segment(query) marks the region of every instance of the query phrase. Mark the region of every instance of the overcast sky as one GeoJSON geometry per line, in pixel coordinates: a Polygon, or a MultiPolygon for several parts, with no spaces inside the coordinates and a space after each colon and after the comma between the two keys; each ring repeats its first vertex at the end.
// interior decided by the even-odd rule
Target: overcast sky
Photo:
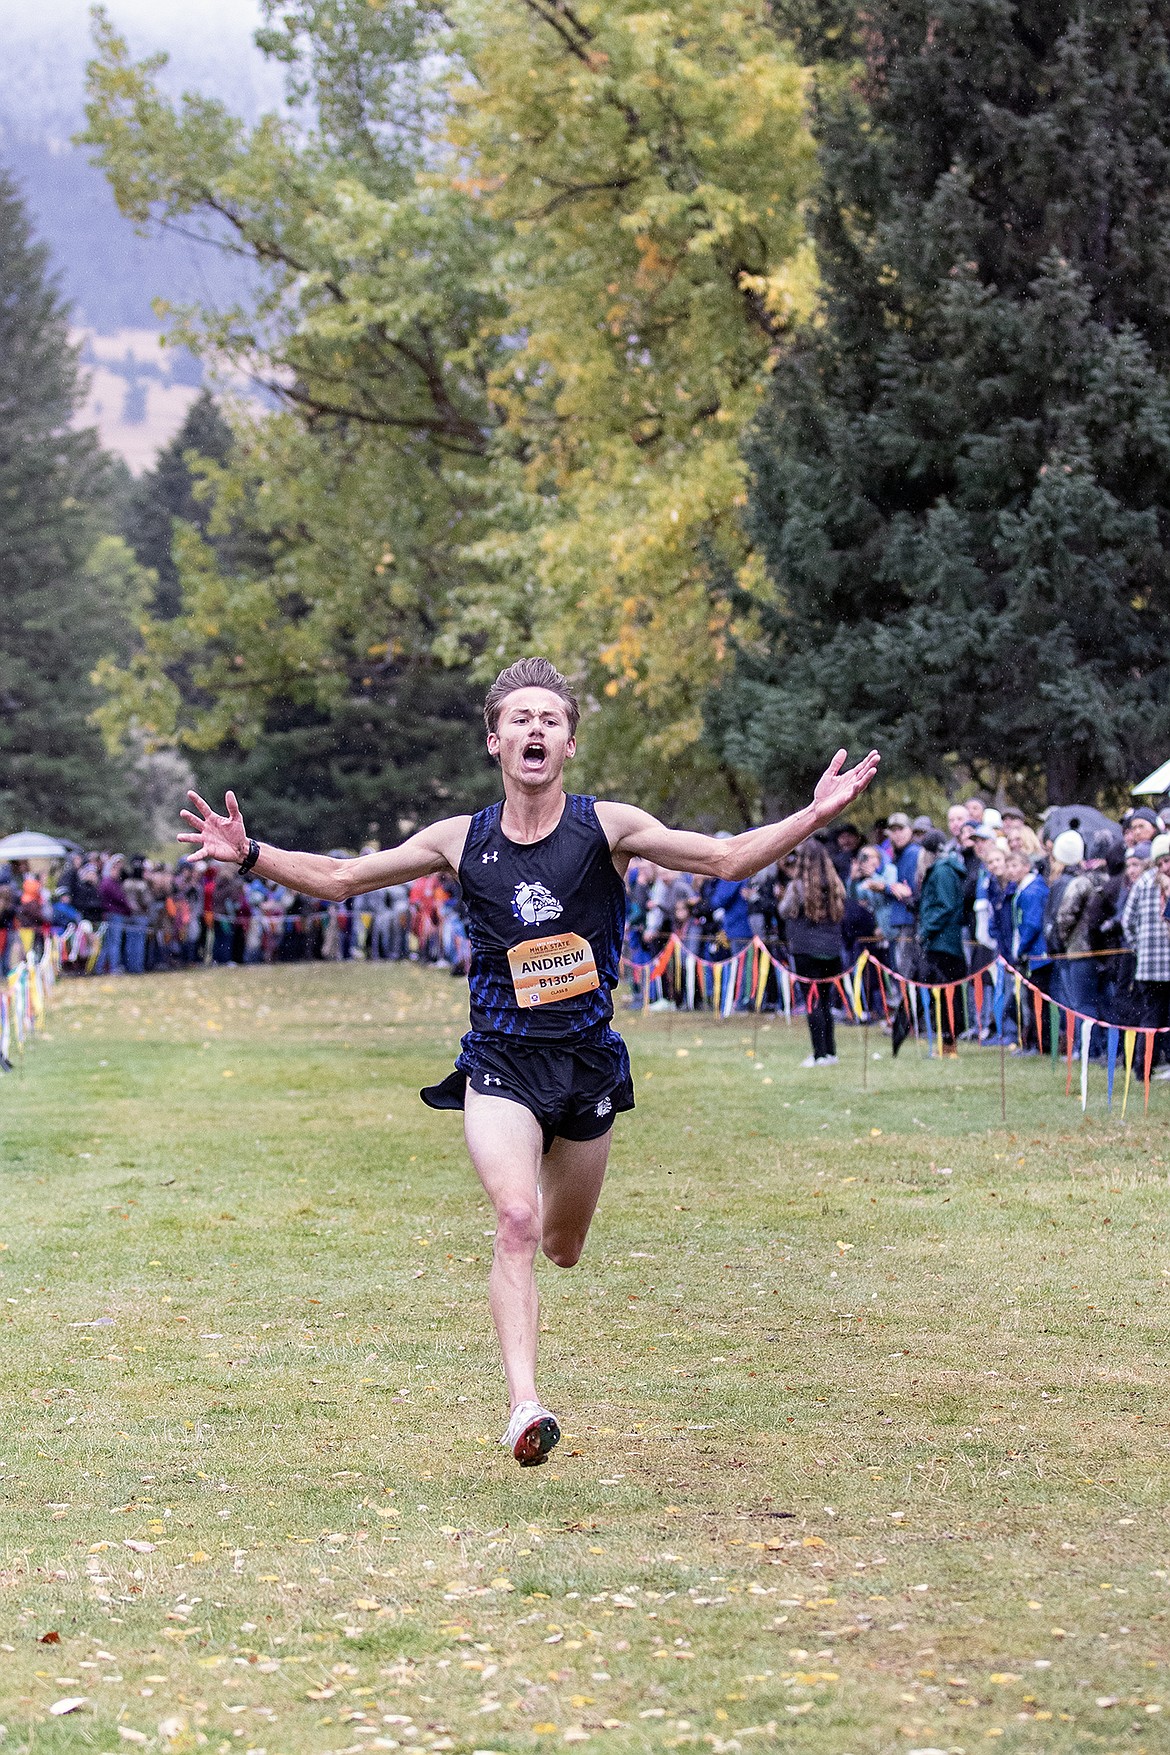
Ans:
{"type": "MultiPolygon", "coordinates": [[[[192,87],[222,97],[238,111],[250,116],[278,102],[281,86],[280,72],[266,63],[253,46],[252,34],[260,20],[260,6],[251,0],[107,0],[113,22],[127,37],[135,56],[163,49],[172,57],[165,82],[174,89],[192,87]]],[[[80,124],[85,63],[91,49],[88,0],[0,0],[0,38],[5,46],[0,66],[0,124],[22,137],[63,139],[80,124]]]]}

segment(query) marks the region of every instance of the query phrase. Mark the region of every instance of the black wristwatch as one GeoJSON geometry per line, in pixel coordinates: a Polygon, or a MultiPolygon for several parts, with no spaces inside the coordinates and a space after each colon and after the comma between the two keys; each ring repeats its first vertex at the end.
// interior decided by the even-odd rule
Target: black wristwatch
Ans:
{"type": "Polygon", "coordinates": [[[238,867],[240,875],[247,875],[257,863],[261,851],[260,844],[253,838],[249,838],[247,855],[238,867]]]}

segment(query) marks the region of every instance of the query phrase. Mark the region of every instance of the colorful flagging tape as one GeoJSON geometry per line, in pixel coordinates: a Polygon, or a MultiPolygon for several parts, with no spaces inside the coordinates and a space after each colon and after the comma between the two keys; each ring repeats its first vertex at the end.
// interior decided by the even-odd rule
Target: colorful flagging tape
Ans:
{"type": "Polygon", "coordinates": [[[46,942],[41,956],[37,959],[30,951],[19,965],[0,981],[0,1066],[7,1071],[13,1063],[13,1057],[22,1058],[27,1043],[43,1029],[49,1000],[59,972],[61,956],[59,939],[53,934],[46,942]]]}
{"type": "Polygon", "coordinates": [[[804,1009],[812,1010],[826,978],[847,1015],[855,1022],[866,1022],[871,1010],[865,1003],[866,969],[871,968],[877,977],[871,988],[889,1019],[903,1005],[914,1035],[926,1041],[930,1053],[973,1021],[967,993],[974,999],[973,1020],[982,1018],[985,987],[991,986],[991,1012],[1001,1039],[1011,1003],[1015,1021],[1022,1034],[1029,999],[1037,1047],[1043,1043],[1045,1016],[1049,1025],[1049,1049],[1056,1063],[1063,1033],[1066,1056],[1066,1094],[1071,1094],[1074,1065],[1079,1060],[1081,1107],[1087,1109],[1089,1067],[1096,1030],[1104,1033],[1108,1107],[1112,1109],[1119,1054],[1125,1072],[1120,1116],[1125,1117],[1136,1060],[1148,1111],[1155,1036],[1170,1033],[1164,1028],[1110,1024],[1060,1004],[1001,957],[953,982],[929,983],[905,977],[864,948],[848,970],[821,979],[799,975],[771,953],[758,936],[727,960],[708,960],[687,949],[674,933],[654,958],[644,961],[623,957],[623,965],[644,1010],[665,997],[691,1011],[699,1003],[726,1019],[737,1010],[762,1010],[773,975],[779,1008],[789,1022],[803,987],[804,1009]]]}

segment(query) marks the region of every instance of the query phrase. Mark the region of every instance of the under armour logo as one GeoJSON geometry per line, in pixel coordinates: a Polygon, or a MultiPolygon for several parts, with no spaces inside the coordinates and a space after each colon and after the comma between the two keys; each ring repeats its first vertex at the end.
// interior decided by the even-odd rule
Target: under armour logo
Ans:
{"type": "Polygon", "coordinates": [[[485,864],[492,862],[497,862],[499,856],[498,851],[493,851],[489,853],[484,853],[481,857],[481,862],[485,864]]]}
{"type": "Polygon", "coordinates": [[[596,1118],[602,1118],[610,1113],[612,1108],[612,1100],[608,1097],[604,1097],[596,1104],[595,1111],[596,1118]]]}
{"type": "Polygon", "coordinates": [[[500,1077],[489,1074],[484,1074],[482,1081],[485,1087],[493,1085],[499,1086],[503,1084],[500,1077]]]}

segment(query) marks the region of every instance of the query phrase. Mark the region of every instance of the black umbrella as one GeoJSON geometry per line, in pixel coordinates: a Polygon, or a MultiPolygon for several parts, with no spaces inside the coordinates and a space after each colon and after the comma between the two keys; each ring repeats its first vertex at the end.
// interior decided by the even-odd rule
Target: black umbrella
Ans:
{"type": "Polygon", "coordinates": [[[1095,834],[1106,833],[1119,842],[1122,838],[1122,832],[1119,824],[1094,807],[1086,805],[1055,806],[1045,814],[1043,826],[1045,836],[1052,840],[1065,830],[1072,829],[1080,833],[1087,846],[1095,834]]]}

